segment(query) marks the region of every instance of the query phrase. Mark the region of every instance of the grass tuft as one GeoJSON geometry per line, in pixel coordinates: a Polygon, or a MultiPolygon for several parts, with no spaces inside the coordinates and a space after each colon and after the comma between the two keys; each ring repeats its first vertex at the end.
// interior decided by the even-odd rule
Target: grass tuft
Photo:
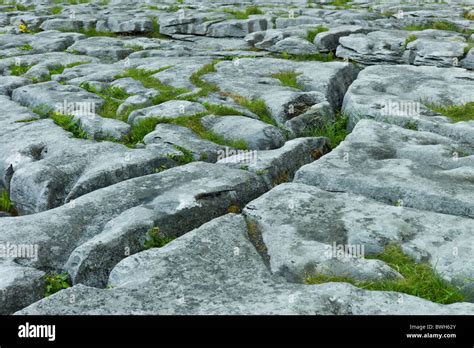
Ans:
{"type": "Polygon", "coordinates": [[[282,72],[274,74],[270,76],[277,79],[283,84],[281,85],[297,89],[302,90],[305,88],[297,82],[297,77],[302,74],[291,71],[286,71],[288,72],[282,72]]]}
{"type": "Polygon", "coordinates": [[[306,277],[305,283],[310,284],[319,284],[329,282],[347,282],[365,290],[382,291],[393,291],[407,294],[419,297],[434,302],[444,304],[448,304],[465,301],[464,295],[455,287],[449,284],[437,275],[430,265],[426,263],[417,263],[408,256],[403,253],[401,247],[397,245],[388,245],[382,254],[370,258],[375,259],[382,260],[402,275],[405,278],[400,280],[376,281],[358,281],[348,278],[323,275],[311,275],[306,277]]]}
{"type": "Polygon", "coordinates": [[[76,119],[72,116],[65,115],[57,113],[51,113],[50,117],[56,124],[65,130],[73,134],[74,137],[82,139],[87,139],[88,135],[80,126],[79,120],[76,119]]]}
{"type": "MultiPolygon", "coordinates": [[[[120,105],[123,101],[129,97],[127,93],[121,89],[117,87],[109,87],[99,91],[92,86],[87,83],[84,83],[80,86],[89,92],[93,93],[104,99],[105,102],[101,108],[98,112],[99,115],[106,118],[112,118],[117,119],[117,110],[120,105]]],[[[129,115],[125,115],[120,119],[126,122],[129,115]]]]}
{"type": "Polygon", "coordinates": [[[150,71],[142,69],[127,69],[124,74],[123,74],[115,78],[120,78],[129,77],[134,79],[142,83],[145,88],[149,88],[158,90],[161,93],[151,101],[155,105],[160,104],[167,101],[177,99],[179,95],[189,92],[187,89],[181,88],[175,88],[171,86],[163,84],[160,80],[151,76],[159,72],[169,69],[172,66],[168,66],[157,70],[150,71]]]}
{"type": "Polygon", "coordinates": [[[68,273],[64,273],[60,274],[54,274],[48,275],[45,277],[46,283],[46,285],[44,297],[47,297],[61,290],[71,287],[69,275],[68,273]]]}
{"type": "Polygon", "coordinates": [[[26,44],[22,46],[21,45],[20,50],[26,51],[30,51],[34,49],[33,48],[31,45],[27,44],[26,44]]]}
{"type": "Polygon", "coordinates": [[[466,30],[465,30],[450,22],[444,21],[431,21],[424,25],[414,25],[406,26],[402,29],[409,31],[421,31],[429,29],[433,29],[440,30],[458,32],[464,34],[468,34],[468,35],[472,34],[472,31],[466,30]]]}
{"type": "Polygon", "coordinates": [[[322,127],[317,127],[310,129],[305,132],[303,136],[314,137],[325,137],[329,138],[330,142],[330,148],[333,149],[337,147],[347,136],[349,133],[347,129],[348,121],[348,117],[339,113],[336,116],[335,122],[326,124],[322,127]]]}
{"type": "Polygon", "coordinates": [[[409,35],[407,39],[405,40],[404,47],[406,49],[409,43],[413,42],[413,41],[417,40],[417,37],[416,36],[412,34],[413,35],[409,35]]]}
{"type": "Polygon", "coordinates": [[[325,27],[321,26],[318,27],[312,30],[308,31],[306,38],[306,40],[313,44],[314,41],[316,36],[320,33],[328,31],[329,29],[325,27]]]}
{"type": "Polygon", "coordinates": [[[291,55],[286,52],[284,52],[279,56],[276,57],[278,58],[297,61],[314,61],[331,62],[335,60],[334,55],[331,51],[327,54],[318,53],[316,54],[294,55],[291,55]]]}
{"type": "Polygon", "coordinates": [[[32,66],[17,65],[13,65],[11,66],[10,67],[10,74],[14,76],[21,76],[27,72],[31,67],[32,66]]]}
{"type": "Polygon", "coordinates": [[[175,239],[175,238],[162,235],[159,228],[158,227],[154,227],[148,232],[148,236],[149,238],[145,241],[144,245],[144,249],[146,250],[154,248],[160,248],[164,246],[170,242],[175,239]]]}
{"type": "Polygon", "coordinates": [[[242,20],[247,19],[252,15],[260,15],[265,13],[256,6],[250,6],[245,9],[245,11],[239,11],[231,9],[224,9],[223,12],[228,13],[234,16],[236,18],[234,19],[242,20]]]}
{"type": "Polygon", "coordinates": [[[0,196],[0,211],[1,211],[15,215],[16,215],[16,210],[15,212],[14,206],[10,199],[8,192],[6,190],[2,190],[0,196]]]}
{"type": "Polygon", "coordinates": [[[470,102],[463,105],[453,105],[431,104],[424,104],[427,108],[435,112],[448,117],[455,122],[470,121],[474,121],[474,102],[470,102]]]}
{"type": "Polygon", "coordinates": [[[203,106],[206,108],[209,113],[218,116],[225,116],[232,115],[243,116],[243,113],[240,112],[231,107],[225,106],[226,105],[217,104],[203,103],[203,106]]]}

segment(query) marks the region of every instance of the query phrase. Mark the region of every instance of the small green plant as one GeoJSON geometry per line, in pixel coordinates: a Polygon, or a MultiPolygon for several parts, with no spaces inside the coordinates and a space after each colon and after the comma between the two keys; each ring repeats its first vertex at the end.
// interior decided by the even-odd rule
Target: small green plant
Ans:
{"type": "Polygon", "coordinates": [[[298,73],[291,71],[287,71],[289,72],[282,72],[274,74],[270,76],[277,79],[283,84],[281,85],[301,90],[305,89],[304,88],[301,84],[298,83],[297,78],[302,73],[298,73]]]}
{"type": "Polygon", "coordinates": [[[35,6],[33,5],[27,6],[23,4],[15,4],[16,10],[19,11],[31,11],[35,9],[35,6]]]}
{"type": "Polygon", "coordinates": [[[474,21],[474,11],[466,11],[468,10],[464,11],[463,16],[465,19],[469,20],[474,21]]]}
{"type": "Polygon", "coordinates": [[[161,167],[155,169],[155,173],[160,173],[168,169],[168,167],[164,165],[159,166],[161,167]]]}
{"type": "Polygon", "coordinates": [[[56,15],[61,14],[62,10],[62,7],[58,6],[56,6],[51,9],[51,14],[56,15]]]}
{"type": "Polygon", "coordinates": [[[61,290],[71,287],[69,275],[68,273],[63,273],[59,274],[52,274],[45,276],[46,284],[45,292],[44,296],[47,297],[61,290]]]}
{"type": "Polygon", "coordinates": [[[14,76],[21,76],[27,72],[31,67],[32,66],[18,65],[13,65],[11,66],[10,67],[10,74],[14,76]]]}
{"type": "MultiPolygon", "coordinates": [[[[89,92],[93,93],[104,99],[105,103],[104,103],[98,112],[99,115],[106,118],[117,118],[117,110],[120,105],[129,95],[123,90],[117,87],[108,87],[99,91],[88,83],[84,83],[80,86],[89,92]]],[[[124,115],[122,118],[123,121],[127,121],[128,115],[124,115]]]]}
{"type": "Polygon", "coordinates": [[[190,80],[195,86],[201,89],[200,92],[193,96],[194,98],[201,97],[205,97],[212,93],[220,92],[217,86],[207,82],[202,79],[204,75],[216,72],[215,66],[220,60],[216,60],[209,64],[204,66],[196,72],[191,75],[190,80]]]}
{"type": "Polygon", "coordinates": [[[8,193],[6,190],[2,190],[1,192],[0,199],[0,211],[6,212],[12,214],[16,213],[15,212],[14,206],[11,201],[8,193]]]}
{"type": "Polygon", "coordinates": [[[168,37],[160,33],[160,26],[156,18],[153,18],[152,21],[152,28],[151,32],[147,33],[146,34],[145,36],[152,38],[164,39],[168,39],[168,37]]]}
{"type": "Polygon", "coordinates": [[[403,207],[403,200],[398,199],[398,200],[395,201],[393,205],[396,207],[403,207]]]}
{"type": "Polygon", "coordinates": [[[352,7],[348,4],[348,3],[352,1],[353,0],[333,0],[329,2],[329,5],[336,6],[339,8],[348,9],[352,7]]]}
{"type": "Polygon", "coordinates": [[[88,64],[85,62],[77,62],[69,64],[68,64],[65,66],[60,65],[52,68],[49,68],[50,75],[58,74],[62,74],[63,72],[66,68],[70,68],[81,65],[86,64],[88,64]]]}
{"type": "Polygon", "coordinates": [[[469,39],[466,43],[468,45],[464,47],[464,55],[467,55],[472,48],[474,48],[474,40],[469,39]]]}
{"type": "Polygon", "coordinates": [[[455,24],[450,22],[444,21],[431,21],[423,25],[412,25],[406,26],[402,29],[409,31],[421,31],[429,29],[433,29],[440,30],[457,32],[468,35],[472,34],[472,31],[466,30],[459,27],[455,24]]]}
{"type": "Polygon", "coordinates": [[[337,147],[346,137],[349,133],[347,129],[348,121],[348,117],[342,114],[338,113],[335,118],[335,122],[327,123],[321,127],[317,127],[310,129],[304,133],[304,136],[315,137],[325,137],[329,138],[330,142],[330,148],[333,149],[337,147]]]}
{"type": "Polygon", "coordinates": [[[183,155],[177,158],[180,165],[184,165],[190,163],[194,161],[194,156],[192,152],[192,151],[189,150],[180,146],[175,145],[175,148],[181,152],[182,152],[183,155]]]}
{"type": "Polygon", "coordinates": [[[306,38],[306,40],[313,44],[314,41],[316,36],[320,33],[328,31],[329,29],[325,27],[320,26],[315,29],[311,30],[308,31],[306,38]]]}
{"type": "Polygon", "coordinates": [[[115,78],[120,78],[129,77],[134,79],[142,83],[144,87],[158,90],[160,92],[159,95],[152,99],[152,103],[155,105],[160,104],[167,101],[176,99],[182,94],[189,92],[187,89],[181,88],[176,88],[163,84],[160,80],[151,76],[159,72],[169,69],[172,66],[167,66],[157,70],[150,71],[142,69],[127,69],[124,74],[123,74],[115,78]]]}
{"type": "Polygon", "coordinates": [[[57,113],[51,113],[50,118],[59,126],[65,130],[73,134],[74,137],[82,139],[87,139],[88,135],[80,126],[80,122],[72,116],[65,115],[57,113]]]}
{"type": "Polygon", "coordinates": [[[164,246],[176,238],[162,235],[160,231],[159,227],[153,227],[148,233],[148,238],[145,242],[144,245],[144,249],[146,250],[154,248],[160,248],[164,246]]]}
{"type": "Polygon", "coordinates": [[[470,102],[463,105],[459,105],[439,104],[431,103],[425,104],[425,106],[435,112],[448,117],[455,122],[470,121],[474,120],[474,102],[470,102]]]}
{"type": "Polygon", "coordinates": [[[405,123],[404,128],[407,129],[411,130],[416,131],[418,130],[418,126],[416,122],[412,121],[410,121],[405,123]]]}
{"type": "Polygon", "coordinates": [[[20,50],[27,51],[33,50],[33,47],[31,45],[27,44],[26,44],[22,46],[21,45],[20,50]]]}
{"type": "Polygon", "coordinates": [[[345,277],[340,277],[317,274],[307,276],[305,280],[306,284],[319,284],[329,282],[347,282],[365,290],[380,291],[393,291],[407,294],[419,297],[434,302],[444,304],[448,304],[466,301],[465,296],[461,293],[459,289],[449,284],[437,275],[436,273],[428,263],[417,263],[408,256],[404,254],[400,246],[396,245],[388,245],[382,254],[371,257],[369,259],[377,259],[383,261],[401,274],[405,278],[401,279],[382,281],[358,281],[345,277]]]}
{"type": "Polygon", "coordinates": [[[416,36],[412,34],[413,35],[409,35],[407,39],[405,40],[404,47],[406,49],[409,43],[413,42],[413,41],[417,40],[417,37],[416,36]]]}
{"type": "Polygon", "coordinates": [[[219,104],[210,104],[206,102],[207,103],[203,103],[203,105],[207,110],[209,113],[218,116],[223,116],[234,115],[240,116],[244,115],[240,112],[234,109],[234,108],[219,104]]]}
{"type": "Polygon", "coordinates": [[[316,54],[292,55],[288,54],[287,52],[283,52],[280,56],[275,56],[278,58],[297,61],[314,61],[331,62],[335,60],[334,55],[331,51],[327,54],[318,53],[316,54]]]}
{"type": "Polygon", "coordinates": [[[232,15],[237,19],[242,20],[247,19],[252,15],[257,15],[264,14],[264,12],[260,10],[257,6],[250,6],[245,9],[245,11],[240,11],[229,9],[224,9],[223,12],[228,13],[232,15]]]}
{"type": "Polygon", "coordinates": [[[168,6],[165,10],[167,12],[176,12],[180,10],[180,7],[176,5],[170,5],[172,6],[168,6]]]}
{"type": "Polygon", "coordinates": [[[148,134],[154,131],[156,126],[160,123],[160,120],[155,118],[146,118],[140,121],[133,124],[131,130],[128,143],[135,145],[143,141],[144,137],[148,134]]]}
{"type": "Polygon", "coordinates": [[[264,101],[264,100],[256,98],[252,99],[251,100],[238,95],[231,95],[235,102],[240,105],[246,108],[258,116],[260,120],[264,122],[272,125],[277,126],[276,122],[272,117],[264,101]]]}

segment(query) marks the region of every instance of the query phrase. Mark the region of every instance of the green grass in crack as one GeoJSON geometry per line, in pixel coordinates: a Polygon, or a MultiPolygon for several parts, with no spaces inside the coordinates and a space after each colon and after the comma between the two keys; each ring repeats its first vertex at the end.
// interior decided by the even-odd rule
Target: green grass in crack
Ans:
{"type": "Polygon", "coordinates": [[[73,134],[74,137],[82,139],[88,139],[88,134],[81,129],[79,121],[72,116],[55,113],[51,113],[50,117],[56,124],[65,130],[73,134]]]}
{"type": "Polygon", "coordinates": [[[334,56],[332,52],[330,52],[327,54],[318,53],[318,54],[293,55],[291,55],[286,52],[284,52],[280,55],[276,55],[277,59],[278,58],[297,61],[314,61],[331,62],[335,60],[334,56]]]}
{"type": "Polygon", "coordinates": [[[148,238],[144,243],[144,249],[146,250],[154,248],[159,248],[164,246],[176,238],[162,235],[159,228],[157,227],[153,227],[148,233],[148,238]]]}
{"type": "Polygon", "coordinates": [[[278,79],[282,84],[284,86],[291,87],[297,89],[303,90],[303,86],[301,85],[297,82],[297,77],[302,74],[291,71],[286,71],[288,72],[283,72],[272,74],[271,77],[278,79]]]}
{"type": "Polygon", "coordinates": [[[330,145],[331,149],[336,148],[346,137],[349,133],[347,130],[348,121],[348,117],[339,113],[335,116],[335,122],[331,123],[327,123],[322,127],[316,127],[308,130],[301,136],[314,137],[327,137],[330,141],[330,145]]]}
{"type": "Polygon", "coordinates": [[[26,51],[30,51],[34,49],[33,48],[31,45],[27,44],[26,44],[22,46],[21,45],[20,50],[26,51]]]}
{"type": "Polygon", "coordinates": [[[417,38],[414,34],[408,36],[404,43],[404,48],[406,49],[409,43],[413,42],[413,41],[417,40],[417,38]]]}
{"type": "Polygon", "coordinates": [[[145,88],[149,88],[159,90],[160,94],[152,100],[154,105],[160,104],[167,101],[177,99],[179,95],[189,92],[187,89],[181,88],[175,88],[171,86],[164,84],[158,79],[151,76],[155,74],[168,69],[172,66],[168,66],[160,69],[151,71],[142,69],[127,69],[124,74],[115,77],[118,78],[124,78],[128,77],[138,81],[142,83],[145,88]]]}
{"type": "Polygon", "coordinates": [[[64,66],[60,65],[50,68],[49,69],[50,75],[58,74],[62,74],[66,68],[70,68],[81,65],[86,64],[88,64],[88,62],[76,62],[74,63],[68,64],[64,66]]]}
{"type": "Polygon", "coordinates": [[[203,106],[206,108],[209,113],[218,116],[225,116],[232,115],[243,116],[243,113],[242,113],[231,107],[230,107],[223,105],[217,104],[203,103],[203,106]]]}
{"type": "Polygon", "coordinates": [[[230,9],[224,9],[223,12],[228,13],[232,15],[237,19],[242,20],[247,19],[252,15],[260,15],[265,13],[256,6],[250,6],[245,9],[245,11],[241,11],[230,9]]]}
{"type": "Polygon", "coordinates": [[[448,117],[455,122],[470,121],[474,120],[474,102],[470,102],[463,105],[445,105],[432,103],[424,104],[427,108],[435,112],[448,117]]]}
{"type": "Polygon", "coordinates": [[[47,297],[61,290],[71,287],[69,275],[68,273],[63,273],[59,274],[52,274],[48,275],[45,277],[46,285],[45,290],[44,297],[47,297]]]}
{"type": "Polygon", "coordinates": [[[168,37],[160,33],[160,26],[156,18],[152,18],[152,31],[148,33],[144,33],[146,34],[144,36],[152,38],[163,39],[169,39],[168,37]]]}
{"type": "Polygon", "coordinates": [[[219,92],[219,88],[217,86],[207,82],[202,79],[204,75],[216,72],[215,65],[221,61],[219,60],[214,60],[211,64],[207,64],[196,72],[191,75],[190,80],[196,87],[200,88],[200,91],[192,96],[191,99],[193,99],[201,97],[205,97],[212,93],[216,93],[219,92]]]}
{"type": "Polygon", "coordinates": [[[16,215],[16,210],[15,212],[14,206],[10,199],[8,192],[6,190],[2,190],[0,196],[0,211],[1,211],[15,215],[16,215]]]}
{"type": "Polygon", "coordinates": [[[194,161],[194,156],[192,152],[192,151],[189,150],[179,146],[175,145],[174,147],[181,152],[182,152],[183,155],[170,155],[169,157],[174,160],[178,162],[180,165],[184,165],[190,163],[194,161]]]}
{"type": "Polygon", "coordinates": [[[406,26],[402,29],[409,31],[421,31],[429,29],[433,29],[440,30],[457,32],[469,35],[473,33],[474,31],[470,30],[465,30],[450,22],[444,21],[431,21],[424,25],[412,25],[406,26]]]}
{"type": "MultiPolygon", "coordinates": [[[[270,113],[264,101],[264,100],[256,98],[252,99],[248,99],[238,95],[230,94],[229,95],[236,103],[246,108],[250,111],[258,116],[260,120],[264,122],[272,125],[277,126],[277,124],[273,118],[272,118],[270,113]]],[[[224,95],[228,95],[225,92],[224,95]]]]}
{"type": "Polygon", "coordinates": [[[54,6],[56,7],[51,8],[51,14],[56,15],[61,14],[62,10],[62,7],[58,6],[54,6]]]}
{"type": "Polygon", "coordinates": [[[32,66],[18,65],[13,65],[11,66],[10,67],[10,74],[14,76],[21,76],[27,72],[31,67],[32,66]]]}
{"type": "Polygon", "coordinates": [[[341,7],[345,9],[347,9],[351,8],[351,5],[347,4],[353,0],[332,0],[329,4],[334,6],[341,7]]]}
{"type": "Polygon", "coordinates": [[[468,20],[474,21],[474,11],[467,11],[467,10],[463,12],[463,17],[468,20]]]}
{"type": "Polygon", "coordinates": [[[470,40],[470,39],[466,42],[467,45],[464,49],[464,55],[467,55],[472,48],[474,48],[474,40],[470,40]]]}
{"type": "Polygon", "coordinates": [[[320,33],[328,31],[329,29],[325,27],[320,26],[312,30],[309,30],[305,39],[311,43],[313,43],[316,36],[320,33]]]}
{"type": "Polygon", "coordinates": [[[384,291],[393,291],[407,294],[419,297],[434,302],[444,304],[448,304],[465,301],[464,295],[455,287],[449,284],[436,274],[431,265],[424,263],[417,263],[408,256],[403,253],[400,246],[396,245],[390,245],[385,248],[383,253],[379,255],[369,258],[383,261],[401,274],[405,278],[400,280],[374,281],[357,281],[350,278],[340,277],[335,277],[324,275],[310,275],[306,277],[305,283],[310,284],[319,284],[329,282],[347,282],[365,290],[384,291]]]}
{"type": "MultiPolygon", "coordinates": [[[[88,91],[97,95],[102,98],[105,102],[98,112],[99,115],[106,118],[112,118],[117,119],[117,110],[120,105],[124,100],[131,96],[121,89],[116,87],[109,87],[99,91],[88,83],[84,83],[80,86],[88,91]]],[[[127,121],[128,114],[120,119],[124,121],[127,121]]]]}

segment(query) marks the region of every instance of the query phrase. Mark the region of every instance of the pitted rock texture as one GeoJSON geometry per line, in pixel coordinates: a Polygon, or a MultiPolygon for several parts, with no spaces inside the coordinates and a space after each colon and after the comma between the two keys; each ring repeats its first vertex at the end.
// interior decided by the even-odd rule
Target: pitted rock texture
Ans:
{"type": "Polygon", "coordinates": [[[258,0],[242,3],[231,0],[177,1],[50,1],[30,0],[15,3],[6,1],[0,5],[0,314],[474,314],[473,250],[474,188],[474,36],[473,5],[464,0],[420,4],[401,1],[258,0]],[[403,280],[404,276],[397,266],[374,258],[394,243],[414,262],[426,265],[447,285],[463,296],[464,302],[441,304],[399,292],[364,290],[342,281],[308,285],[307,277],[316,276],[375,282],[403,280]],[[45,298],[48,281],[62,273],[72,286],[45,298]],[[331,248],[344,245],[362,248],[364,253],[330,254],[331,248]]]}

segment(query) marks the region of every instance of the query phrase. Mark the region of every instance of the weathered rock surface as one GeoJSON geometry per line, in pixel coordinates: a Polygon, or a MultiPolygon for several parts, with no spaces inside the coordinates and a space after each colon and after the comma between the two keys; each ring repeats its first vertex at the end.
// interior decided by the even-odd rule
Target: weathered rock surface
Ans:
{"type": "Polygon", "coordinates": [[[396,292],[370,292],[340,282],[308,286],[306,276],[335,276],[374,281],[400,278],[397,267],[369,258],[393,242],[417,262],[427,263],[448,283],[462,291],[468,301],[474,302],[472,253],[474,122],[473,116],[472,11],[462,0],[416,3],[356,0],[346,4],[304,0],[206,1],[100,1],[54,4],[50,1],[29,0],[0,6],[0,208],[0,252],[0,314],[20,313],[41,314],[474,314],[472,302],[443,306],[396,292]],[[66,271],[75,286],[42,300],[49,277],[66,271]],[[38,247],[38,256],[17,257],[1,254],[3,244],[38,247]],[[335,255],[333,245],[362,246],[335,255]],[[151,244],[160,245],[172,237],[177,239],[163,247],[142,251],[151,244]]]}
{"type": "Polygon", "coordinates": [[[40,83],[25,86],[15,89],[12,94],[12,99],[22,105],[32,109],[39,108],[43,113],[54,112],[59,112],[63,114],[67,114],[69,103],[73,103],[75,105],[82,104],[86,105],[90,104],[92,110],[99,110],[104,103],[102,99],[94,94],[75,86],[62,85],[53,81],[40,83]],[[63,113],[59,111],[63,109],[63,113]]]}
{"type": "Polygon", "coordinates": [[[147,145],[154,144],[170,144],[191,151],[195,160],[200,160],[208,162],[216,162],[221,153],[225,153],[224,147],[216,144],[208,140],[202,139],[190,129],[181,126],[170,124],[158,124],[153,132],[147,134],[144,139],[144,143],[147,145]]]}
{"type": "Polygon", "coordinates": [[[0,105],[0,154],[0,185],[10,189],[10,196],[18,211],[23,214],[35,213],[56,207],[91,191],[137,176],[150,174],[164,164],[172,166],[174,162],[166,156],[177,152],[172,147],[159,150],[147,149],[131,150],[121,144],[107,143],[95,143],[91,141],[72,138],[70,134],[55,125],[51,119],[40,120],[36,114],[3,96],[0,105]]]}
{"type": "Polygon", "coordinates": [[[256,151],[228,151],[223,154],[217,163],[238,169],[244,169],[253,172],[261,177],[270,188],[293,179],[295,172],[302,166],[318,159],[329,151],[329,139],[320,137],[316,138],[300,138],[287,141],[280,149],[256,151]]]}
{"type": "Polygon", "coordinates": [[[433,104],[438,105],[463,105],[474,100],[474,73],[465,69],[455,68],[417,67],[402,65],[398,66],[374,66],[364,69],[349,89],[345,97],[342,110],[349,118],[349,127],[352,128],[362,118],[381,120],[403,126],[414,124],[418,130],[432,132],[451,137],[472,148],[474,141],[474,126],[473,121],[453,123],[447,118],[428,109],[425,105],[433,104]]]}
{"type": "Polygon", "coordinates": [[[210,115],[212,116],[206,116],[201,119],[203,126],[215,134],[222,137],[226,140],[231,141],[244,141],[250,150],[268,150],[280,147],[284,144],[285,138],[281,131],[276,127],[258,120],[242,116],[228,116],[218,117],[210,115]]]}
{"type": "Polygon", "coordinates": [[[231,214],[212,221],[161,248],[149,250],[125,259],[115,267],[111,274],[109,284],[113,288],[103,290],[80,285],[67,289],[25,308],[16,314],[201,314],[389,314],[473,314],[474,304],[462,303],[443,306],[411,296],[390,292],[364,291],[348,284],[332,283],[311,286],[286,283],[273,278],[249,239],[244,218],[231,214]],[[67,299],[74,294],[74,304],[67,299]]]}
{"type": "Polygon", "coordinates": [[[300,282],[307,276],[315,273],[346,277],[360,280],[389,278],[394,276],[395,272],[381,261],[364,259],[363,257],[382,253],[387,244],[399,244],[406,253],[418,261],[429,262],[444,279],[461,288],[471,299],[474,297],[472,260],[470,256],[473,251],[473,238],[470,234],[471,219],[384,204],[353,193],[330,192],[302,184],[289,183],[279,186],[246,206],[244,214],[253,225],[258,238],[262,243],[261,255],[269,262],[272,272],[283,275],[294,281],[300,282]],[[343,246],[349,246],[348,251],[341,256],[337,250],[343,246]]]}
{"type": "Polygon", "coordinates": [[[178,236],[220,215],[226,214],[229,207],[234,205],[243,207],[246,203],[263,193],[265,189],[263,182],[255,175],[247,172],[204,163],[195,163],[156,174],[133,179],[91,193],[75,200],[64,206],[38,214],[14,218],[2,218],[0,233],[2,242],[36,244],[40,247],[37,260],[27,260],[23,265],[43,269],[65,269],[71,276],[74,283],[83,283],[95,286],[104,286],[111,268],[120,260],[143,249],[143,243],[148,237],[147,233],[153,226],[158,226],[163,234],[170,236],[178,236]],[[29,235],[34,231],[34,236],[29,235]]]}
{"type": "Polygon", "coordinates": [[[353,80],[357,77],[358,69],[351,64],[336,62],[329,63],[313,62],[297,62],[289,60],[275,59],[256,59],[244,58],[234,62],[219,62],[215,67],[217,71],[204,76],[204,80],[218,86],[223,93],[232,96],[240,96],[249,99],[260,99],[264,100],[274,120],[281,124],[305,111],[311,106],[325,102],[330,104],[331,109],[335,110],[340,107],[345,92],[353,80]],[[303,88],[299,91],[291,87],[282,86],[281,82],[271,75],[283,72],[291,72],[298,75],[297,80],[303,88]]]}
{"type": "Polygon", "coordinates": [[[458,158],[455,154],[462,147],[451,139],[427,132],[409,130],[396,126],[362,119],[343,143],[329,154],[317,161],[303,167],[295,174],[295,182],[317,186],[325,190],[351,192],[361,194],[391,205],[401,202],[404,206],[424,210],[474,218],[474,203],[471,198],[474,193],[472,181],[474,171],[473,156],[462,157],[458,158]]]}
{"type": "Polygon", "coordinates": [[[134,111],[129,115],[128,122],[131,123],[137,123],[147,118],[166,119],[172,118],[170,119],[194,115],[207,111],[201,104],[193,102],[176,100],[171,100],[161,104],[134,111]]]}

